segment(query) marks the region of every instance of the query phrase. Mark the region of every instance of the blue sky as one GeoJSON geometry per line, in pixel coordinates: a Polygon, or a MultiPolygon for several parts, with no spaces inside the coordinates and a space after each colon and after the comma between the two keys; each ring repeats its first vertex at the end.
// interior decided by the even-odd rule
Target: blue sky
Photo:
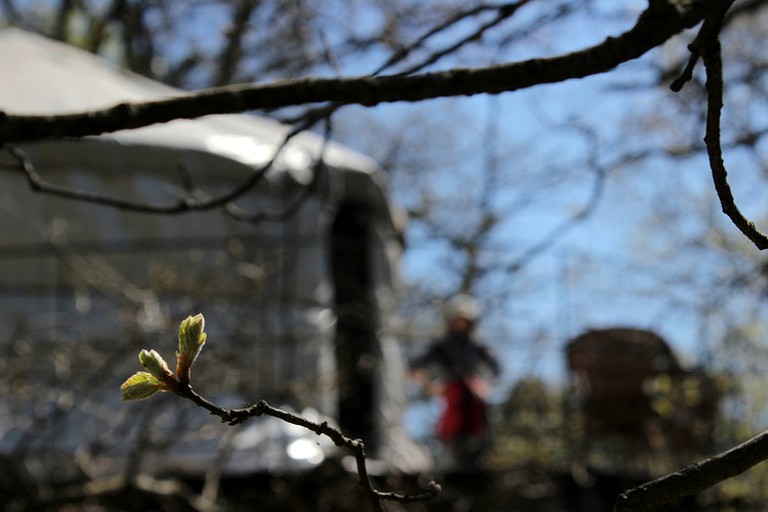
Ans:
{"type": "MultiPolygon", "coordinates": [[[[689,216],[671,218],[678,226],[651,225],[651,220],[661,208],[653,201],[680,202],[679,211],[685,212],[686,202],[707,201],[707,209],[717,207],[706,161],[700,157],[682,161],[652,158],[617,168],[607,178],[601,201],[591,216],[530,265],[525,272],[508,279],[514,298],[501,310],[489,312],[481,330],[505,360],[505,386],[522,377],[536,375],[558,382],[563,378],[561,346],[570,338],[588,328],[621,325],[652,329],[668,339],[686,363],[695,364],[703,358],[700,335],[711,319],[701,318],[693,308],[700,303],[694,295],[701,290],[684,281],[682,277],[707,270],[693,253],[661,256],[664,242],[674,248],[674,234],[702,230],[702,210],[691,210],[689,216]]],[[[639,131],[635,128],[653,120],[650,114],[674,93],[663,87],[653,87],[654,74],[645,64],[661,57],[661,51],[653,51],[639,62],[626,64],[613,73],[501,95],[496,103],[501,119],[500,146],[520,152],[513,164],[540,166],[542,174],[554,168],[570,168],[572,186],[553,192],[550,203],[543,203],[510,221],[498,235],[497,250],[518,254],[537,242],[545,232],[584,205],[593,185],[587,160],[590,143],[576,130],[563,129],[563,125],[575,121],[596,131],[598,161],[605,166],[635,151],[662,149],[677,129],[682,140],[701,139],[704,126],[684,123],[639,131]],[[640,86],[635,90],[616,90],[628,86],[640,86]]],[[[477,125],[467,124],[458,137],[474,138],[487,110],[487,97],[432,102],[440,116],[450,109],[469,118],[476,117],[477,125]]],[[[411,279],[440,272],[434,260],[438,247],[411,247],[404,257],[404,278],[411,279]]],[[[600,40],[606,35],[575,25],[571,47],[600,40]]],[[[391,116],[394,123],[408,106],[385,106],[375,110],[373,116],[391,116]]],[[[717,221],[732,231],[723,217],[717,221]]],[[[564,49],[553,40],[553,50],[564,49]]],[[[477,164],[469,159],[464,165],[477,164]]],[[[676,53],[666,48],[664,54],[676,53]]],[[[683,37],[676,44],[688,41],[683,37]]]]}

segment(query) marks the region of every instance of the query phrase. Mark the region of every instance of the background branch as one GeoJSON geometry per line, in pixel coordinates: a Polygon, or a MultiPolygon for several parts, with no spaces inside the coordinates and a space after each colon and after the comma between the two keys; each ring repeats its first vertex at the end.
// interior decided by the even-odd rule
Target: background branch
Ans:
{"type": "Polygon", "coordinates": [[[39,173],[25,151],[17,147],[8,147],[8,152],[17,162],[18,167],[24,174],[32,190],[59,197],[89,203],[112,207],[120,210],[169,215],[195,211],[205,211],[223,207],[228,214],[237,219],[255,223],[265,221],[279,221],[291,216],[300,207],[313,191],[317,175],[322,167],[327,136],[317,159],[312,168],[312,181],[300,192],[295,200],[282,211],[262,211],[250,213],[242,211],[233,204],[236,200],[254,188],[273,167],[279,155],[293,137],[305,129],[306,124],[290,132],[276,149],[269,161],[254,170],[241,184],[218,196],[203,197],[201,191],[195,189],[188,176],[182,173],[183,186],[189,195],[171,204],[159,204],[140,201],[130,201],[111,195],[59,185],[45,180],[39,173]]]}

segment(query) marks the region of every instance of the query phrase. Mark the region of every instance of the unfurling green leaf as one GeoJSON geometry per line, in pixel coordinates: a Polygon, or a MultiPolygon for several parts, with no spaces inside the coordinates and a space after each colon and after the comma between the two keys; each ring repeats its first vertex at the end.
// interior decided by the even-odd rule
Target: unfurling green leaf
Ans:
{"type": "Polygon", "coordinates": [[[172,374],[165,360],[154,350],[142,350],[139,355],[139,359],[143,367],[154,377],[163,383],[172,374]]]}
{"type": "Polygon", "coordinates": [[[123,383],[120,388],[122,393],[122,400],[137,400],[147,398],[159,391],[164,391],[168,389],[158,379],[148,372],[137,372],[123,383]]]}
{"type": "Polygon", "coordinates": [[[188,317],[182,321],[179,327],[179,350],[177,353],[177,376],[182,383],[189,383],[189,378],[190,368],[196,359],[205,343],[207,335],[204,331],[205,324],[203,314],[196,314],[198,315],[188,317]]]}
{"type": "Polygon", "coordinates": [[[206,340],[207,335],[204,331],[205,322],[202,313],[197,315],[188,317],[181,322],[179,329],[179,353],[185,357],[191,365],[194,361],[199,353],[206,340]]]}

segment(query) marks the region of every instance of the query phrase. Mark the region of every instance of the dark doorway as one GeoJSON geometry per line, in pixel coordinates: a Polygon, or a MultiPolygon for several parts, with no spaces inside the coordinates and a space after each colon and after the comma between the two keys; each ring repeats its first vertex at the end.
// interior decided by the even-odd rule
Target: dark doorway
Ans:
{"type": "Polygon", "coordinates": [[[345,203],[339,209],[332,228],[331,255],[333,277],[335,288],[335,304],[337,319],[335,341],[338,387],[338,407],[337,418],[342,429],[349,437],[362,439],[370,451],[376,450],[374,431],[375,392],[374,373],[376,362],[375,338],[376,320],[371,265],[371,241],[370,212],[364,205],[345,203]]]}

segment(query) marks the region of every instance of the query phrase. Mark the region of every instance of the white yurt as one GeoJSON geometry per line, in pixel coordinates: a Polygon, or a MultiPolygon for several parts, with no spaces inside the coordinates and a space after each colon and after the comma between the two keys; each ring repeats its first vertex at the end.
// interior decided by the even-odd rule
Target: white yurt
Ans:
{"type": "MultiPolygon", "coordinates": [[[[313,435],[267,419],[255,419],[234,431],[178,397],[162,394],[141,402],[121,403],[118,386],[140,367],[136,354],[143,348],[154,348],[172,362],[178,323],[189,314],[204,313],[208,340],[194,369],[193,384],[199,393],[224,406],[239,407],[260,399],[339,425],[348,435],[365,439],[371,454],[393,468],[415,471],[425,468],[425,459],[403,433],[401,415],[405,404],[404,365],[390,332],[400,237],[379,169],[372,160],[310,132],[286,139],[289,128],[266,118],[243,114],[183,120],[95,137],[38,141],[0,150],[0,453],[33,473],[51,471],[51,461],[78,461],[105,472],[122,471],[127,458],[144,471],[205,471],[218,452],[225,474],[312,467],[333,451],[313,435]],[[178,205],[221,201],[215,207],[193,212],[178,205]],[[34,176],[45,190],[31,190],[34,176]]],[[[16,29],[0,30],[0,110],[13,114],[65,114],[178,95],[180,91],[121,70],[84,51],[16,29]]]]}

